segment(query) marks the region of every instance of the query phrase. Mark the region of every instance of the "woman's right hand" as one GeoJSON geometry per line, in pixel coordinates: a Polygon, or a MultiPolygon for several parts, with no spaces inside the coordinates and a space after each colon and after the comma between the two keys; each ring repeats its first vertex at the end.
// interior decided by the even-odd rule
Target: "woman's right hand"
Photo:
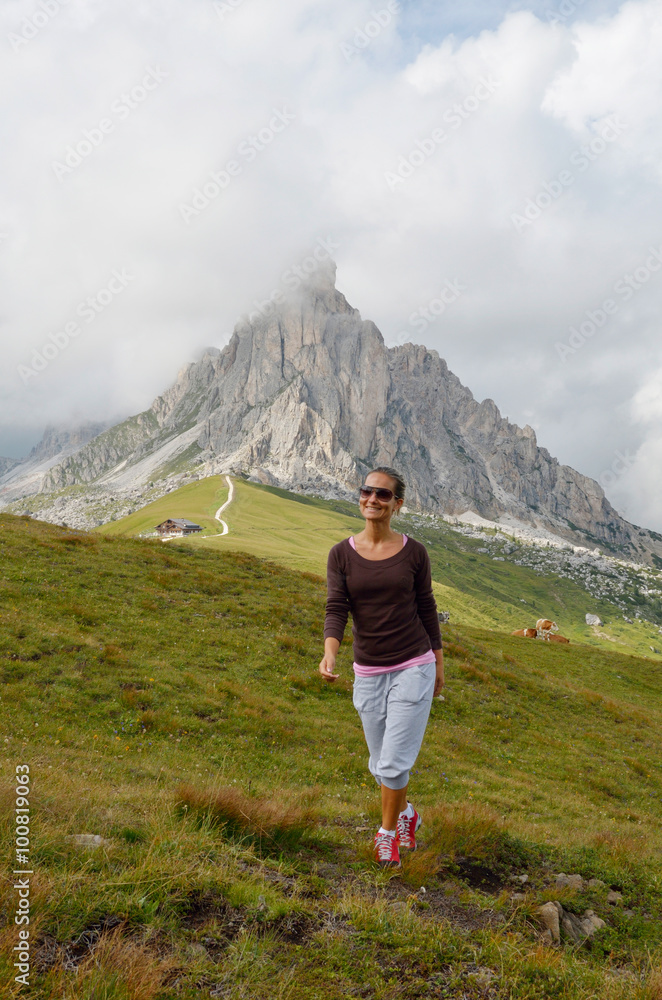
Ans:
{"type": "Polygon", "coordinates": [[[319,665],[319,671],[325,681],[330,682],[334,682],[339,676],[339,674],[335,673],[336,665],[336,656],[327,652],[324,656],[319,665]]]}

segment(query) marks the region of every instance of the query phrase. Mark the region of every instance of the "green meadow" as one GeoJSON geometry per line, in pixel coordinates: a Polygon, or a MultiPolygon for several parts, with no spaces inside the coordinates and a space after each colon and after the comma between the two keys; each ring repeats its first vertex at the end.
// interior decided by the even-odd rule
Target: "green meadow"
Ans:
{"type": "MultiPolygon", "coordinates": [[[[606,600],[592,598],[583,586],[557,575],[543,575],[511,561],[497,562],[481,551],[482,541],[462,536],[443,523],[432,523],[413,515],[403,515],[394,526],[426,543],[431,560],[435,593],[440,609],[449,611],[453,622],[503,631],[532,626],[540,616],[556,620],[563,635],[576,642],[600,648],[615,648],[648,656],[662,665],[662,656],[650,651],[662,643],[657,624],[625,622],[620,608],[606,600]],[[586,612],[599,614],[605,624],[600,630],[585,625],[586,612]]],[[[229,498],[225,476],[205,479],[181,488],[129,516],[95,530],[107,535],[133,537],[150,530],[167,517],[186,516],[204,526],[203,534],[189,537],[181,544],[208,547],[218,552],[239,551],[277,562],[289,568],[325,576],[328,549],[343,538],[362,530],[363,522],[356,505],[304,496],[234,478],[234,499],[223,515],[230,532],[223,536],[213,514],[229,498]]],[[[631,616],[638,610],[653,618],[658,610],[632,600],[631,616]]]]}
{"type": "Polygon", "coordinates": [[[351,644],[341,647],[339,683],[324,687],[318,676],[325,591],[322,575],[328,546],[361,526],[351,506],[299,498],[239,481],[227,518],[231,534],[165,543],[129,537],[171,515],[209,521],[226,495],[225,481],[196,483],[146,509],[89,534],[9,515],[0,515],[0,749],[3,760],[0,832],[4,862],[0,896],[0,977],[4,996],[70,1000],[168,1000],[178,998],[491,998],[495,1000],[662,1000],[662,682],[658,661],[589,634],[582,622],[587,596],[567,581],[548,581],[520,567],[482,562],[467,541],[436,533],[428,542],[438,585],[454,620],[443,628],[448,678],[443,700],[435,700],[426,739],[412,779],[411,795],[424,818],[419,849],[397,873],[377,870],[369,849],[378,816],[376,787],[368,774],[364,741],[351,701],[351,644]],[[17,943],[14,834],[15,768],[30,768],[30,987],[14,982],[13,949],[17,943]],[[607,924],[588,943],[551,947],[542,940],[535,910],[552,898],[577,915],[591,907],[607,924]],[[549,612],[575,640],[567,647],[522,640],[507,634],[522,618],[549,612]],[[559,871],[602,881],[592,889],[555,888],[559,871]],[[623,898],[613,906],[606,899],[610,888],[623,898]]]}

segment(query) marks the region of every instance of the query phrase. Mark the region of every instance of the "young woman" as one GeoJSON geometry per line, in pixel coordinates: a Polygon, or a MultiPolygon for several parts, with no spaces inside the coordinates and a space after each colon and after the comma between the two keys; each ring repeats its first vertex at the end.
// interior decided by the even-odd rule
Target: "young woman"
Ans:
{"type": "Polygon", "coordinates": [[[355,679],[353,701],[361,719],[369,752],[369,769],[381,787],[382,825],[375,837],[375,858],[381,866],[400,866],[400,849],[415,850],[415,835],[422,820],[407,798],[409,773],[419,753],[433,697],[440,693],[444,683],[443,653],[437,611],[432,589],[429,557],[423,544],[391,530],[391,519],[404,503],[405,485],[400,475],[391,468],[381,467],[371,471],[360,491],[360,509],[366,523],[362,532],[334,546],[329,553],[327,575],[328,594],[324,632],[324,656],[318,668],[325,681],[336,681],[336,658],[350,610],[353,618],[354,662],[355,679]]]}

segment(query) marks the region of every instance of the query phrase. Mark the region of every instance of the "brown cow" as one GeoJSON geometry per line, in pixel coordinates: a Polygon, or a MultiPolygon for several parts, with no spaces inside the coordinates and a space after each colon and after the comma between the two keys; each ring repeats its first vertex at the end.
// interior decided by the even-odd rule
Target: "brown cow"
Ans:
{"type": "Polygon", "coordinates": [[[550,634],[546,637],[546,641],[560,643],[569,644],[570,640],[560,635],[554,635],[550,634]]]}
{"type": "Polygon", "coordinates": [[[538,631],[549,632],[558,632],[558,625],[554,621],[547,619],[539,619],[536,623],[536,628],[538,631]]]}
{"type": "Polygon", "coordinates": [[[536,638],[537,634],[537,630],[534,628],[524,628],[512,632],[511,635],[521,637],[532,638],[536,638]]]}

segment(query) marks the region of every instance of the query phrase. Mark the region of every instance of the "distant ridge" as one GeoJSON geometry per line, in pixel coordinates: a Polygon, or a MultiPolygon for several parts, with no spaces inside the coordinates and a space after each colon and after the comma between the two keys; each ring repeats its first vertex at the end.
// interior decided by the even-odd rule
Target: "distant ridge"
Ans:
{"type": "MultiPolygon", "coordinates": [[[[67,442],[69,453],[40,473],[39,490],[49,492],[80,483],[104,484],[110,488],[135,488],[184,467],[205,475],[230,472],[289,489],[346,496],[356,489],[369,467],[386,463],[402,470],[409,484],[407,506],[447,516],[472,515],[504,525],[524,525],[588,547],[600,547],[642,563],[662,558],[662,537],[627,523],[611,506],[598,483],[554,459],[537,441],[532,427],[521,428],[502,417],[491,398],[478,403],[435,351],[413,343],[387,349],[376,325],[363,319],[335,287],[335,264],[321,267],[296,296],[251,321],[242,318],[224,350],[208,349],[199,361],[183,368],[173,386],[156,399],[148,410],[106,430],[77,447],[67,442]]],[[[26,480],[19,465],[0,478],[0,502],[35,492],[34,474],[26,480]]],[[[39,446],[42,452],[52,450],[53,440],[39,446]]]]}

